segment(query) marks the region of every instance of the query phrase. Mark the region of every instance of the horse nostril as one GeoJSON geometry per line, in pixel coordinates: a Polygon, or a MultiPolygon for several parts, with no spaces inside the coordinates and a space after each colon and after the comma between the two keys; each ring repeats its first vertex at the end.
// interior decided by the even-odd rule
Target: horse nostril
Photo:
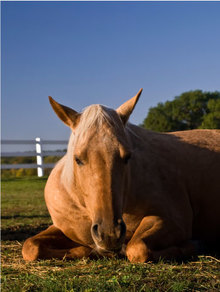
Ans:
{"type": "Polygon", "coordinates": [[[95,235],[98,235],[98,224],[94,224],[92,227],[92,230],[95,235]]]}
{"type": "Polygon", "coordinates": [[[118,224],[115,231],[116,231],[116,236],[119,240],[120,238],[121,240],[122,236],[123,238],[126,232],[126,226],[123,220],[119,219],[118,222],[118,224]]]}
{"type": "Polygon", "coordinates": [[[99,231],[99,225],[98,224],[94,224],[92,227],[92,234],[96,239],[100,240],[101,239],[99,231]]]}
{"type": "Polygon", "coordinates": [[[121,237],[125,235],[126,233],[126,226],[123,220],[121,223],[121,237]]]}
{"type": "Polygon", "coordinates": [[[94,241],[94,242],[100,246],[103,246],[108,249],[114,249],[120,245],[124,240],[126,232],[126,226],[123,220],[122,219],[117,221],[116,225],[111,226],[107,226],[102,223],[104,222],[98,223],[96,223],[91,226],[91,234],[94,241]]]}

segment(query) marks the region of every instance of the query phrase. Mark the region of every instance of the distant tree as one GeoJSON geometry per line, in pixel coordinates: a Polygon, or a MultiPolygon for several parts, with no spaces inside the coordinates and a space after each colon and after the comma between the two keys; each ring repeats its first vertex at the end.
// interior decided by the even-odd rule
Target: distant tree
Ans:
{"type": "Polygon", "coordinates": [[[155,107],[150,108],[149,112],[142,125],[143,127],[154,131],[163,132],[177,131],[194,129],[203,128],[216,129],[220,129],[220,92],[203,92],[200,90],[196,90],[183,93],[179,96],[175,97],[173,101],[168,101],[164,103],[160,103],[155,107]]]}
{"type": "Polygon", "coordinates": [[[210,112],[205,115],[204,115],[202,124],[201,124],[200,128],[207,129],[220,129],[220,99],[214,100],[215,99],[210,99],[207,106],[209,111],[210,112]]]}

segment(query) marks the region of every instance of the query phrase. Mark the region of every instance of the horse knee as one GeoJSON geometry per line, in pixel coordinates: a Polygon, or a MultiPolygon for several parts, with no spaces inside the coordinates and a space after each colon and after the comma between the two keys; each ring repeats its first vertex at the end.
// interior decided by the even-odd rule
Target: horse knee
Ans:
{"type": "Polygon", "coordinates": [[[32,261],[36,260],[40,258],[40,240],[32,237],[30,238],[29,238],[25,241],[23,246],[22,249],[22,254],[25,261],[32,261]]]}
{"type": "Polygon", "coordinates": [[[128,243],[128,245],[126,249],[126,255],[130,262],[138,263],[142,263],[146,262],[149,258],[149,252],[147,247],[145,243],[141,240],[140,241],[131,243],[128,243]]]}

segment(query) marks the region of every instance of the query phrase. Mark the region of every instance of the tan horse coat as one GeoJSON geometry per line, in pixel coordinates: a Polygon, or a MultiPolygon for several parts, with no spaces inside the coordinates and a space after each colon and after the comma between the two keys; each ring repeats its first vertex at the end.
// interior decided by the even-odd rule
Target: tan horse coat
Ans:
{"type": "Polygon", "coordinates": [[[58,163],[50,174],[45,190],[45,200],[53,222],[51,227],[26,241],[22,252],[25,260],[30,260],[50,258],[66,258],[71,259],[85,257],[92,257],[97,254],[111,256],[115,254],[125,254],[131,262],[144,262],[150,260],[157,260],[161,257],[180,259],[196,254],[196,245],[194,240],[200,240],[214,245],[218,244],[220,236],[220,218],[219,214],[220,198],[220,130],[197,130],[169,133],[155,133],[127,123],[129,117],[142,91],[125,103],[115,111],[98,105],[89,107],[81,114],[50,99],[52,106],[57,114],[72,130],[67,153],[58,163]]]}

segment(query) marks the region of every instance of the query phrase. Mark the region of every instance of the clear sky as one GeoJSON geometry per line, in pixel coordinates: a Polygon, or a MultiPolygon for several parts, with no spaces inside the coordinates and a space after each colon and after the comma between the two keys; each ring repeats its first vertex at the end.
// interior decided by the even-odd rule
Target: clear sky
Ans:
{"type": "Polygon", "coordinates": [[[48,102],[48,94],[59,102],[80,111],[90,104],[99,103],[115,108],[138,92],[140,88],[145,88],[130,121],[139,125],[146,116],[150,106],[171,99],[185,91],[199,89],[206,91],[220,90],[220,2],[1,2],[2,26],[2,139],[33,139],[38,136],[45,139],[68,139],[70,131],[55,115],[48,102]]]}

